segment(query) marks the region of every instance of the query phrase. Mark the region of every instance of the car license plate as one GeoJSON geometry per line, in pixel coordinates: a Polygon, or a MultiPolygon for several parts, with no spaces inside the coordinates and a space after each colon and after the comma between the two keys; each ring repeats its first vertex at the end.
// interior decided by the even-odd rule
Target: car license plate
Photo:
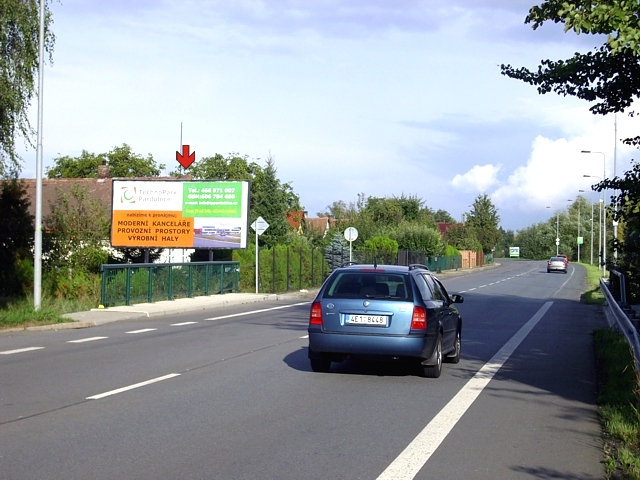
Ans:
{"type": "Polygon", "coordinates": [[[369,315],[351,314],[346,316],[346,323],[352,325],[360,325],[383,326],[387,326],[387,317],[380,315],[369,315]]]}

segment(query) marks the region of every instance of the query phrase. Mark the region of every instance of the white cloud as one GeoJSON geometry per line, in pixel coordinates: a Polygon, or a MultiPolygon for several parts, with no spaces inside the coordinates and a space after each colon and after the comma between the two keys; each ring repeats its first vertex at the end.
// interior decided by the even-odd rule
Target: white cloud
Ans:
{"type": "Polygon", "coordinates": [[[491,187],[495,185],[499,182],[497,176],[502,167],[499,165],[488,165],[480,166],[476,165],[466,173],[462,175],[459,174],[455,176],[451,183],[456,188],[464,191],[478,193],[485,192],[491,187]]]}

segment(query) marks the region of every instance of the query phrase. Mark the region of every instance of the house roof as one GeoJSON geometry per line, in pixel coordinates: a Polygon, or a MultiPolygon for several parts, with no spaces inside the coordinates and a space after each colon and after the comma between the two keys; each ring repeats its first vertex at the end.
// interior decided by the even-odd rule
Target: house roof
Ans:
{"type": "MultiPolygon", "coordinates": [[[[67,178],[63,179],[42,179],[42,218],[48,216],[51,212],[51,204],[55,203],[58,197],[58,192],[69,193],[73,185],[79,185],[84,188],[90,193],[92,197],[97,199],[104,203],[105,208],[111,209],[112,187],[112,178],[92,178],[70,179],[67,178]]],[[[30,201],[29,213],[35,216],[36,206],[36,179],[21,179],[26,189],[27,197],[30,201]]]]}
{"type": "Polygon", "coordinates": [[[447,223],[443,222],[438,222],[437,224],[440,234],[444,236],[449,228],[450,228],[456,224],[447,223]]]}
{"type": "Polygon", "coordinates": [[[301,228],[302,223],[306,216],[307,212],[302,210],[298,211],[291,211],[287,212],[287,220],[289,224],[293,229],[298,230],[301,228]]]}
{"type": "MultiPolygon", "coordinates": [[[[109,177],[105,178],[58,178],[54,179],[42,178],[42,217],[44,218],[51,213],[51,204],[55,203],[58,197],[58,192],[65,193],[70,193],[73,186],[78,185],[86,189],[93,198],[97,199],[103,203],[106,209],[111,210],[112,200],[112,184],[113,178],[109,177]]],[[[35,216],[36,204],[36,179],[20,179],[23,183],[26,189],[28,199],[30,200],[29,213],[35,216]]],[[[154,179],[161,180],[187,180],[191,178],[189,175],[182,178],[168,177],[154,177],[154,179]]],[[[149,180],[149,178],[128,178],[125,180],[149,180]]]]}
{"type": "Polygon", "coordinates": [[[330,225],[329,221],[329,217],[321,217],[317,218],[304,218],[305,228],[308,231],[314,231],[319,233],[323,233],[328,230],[330,225]]]}

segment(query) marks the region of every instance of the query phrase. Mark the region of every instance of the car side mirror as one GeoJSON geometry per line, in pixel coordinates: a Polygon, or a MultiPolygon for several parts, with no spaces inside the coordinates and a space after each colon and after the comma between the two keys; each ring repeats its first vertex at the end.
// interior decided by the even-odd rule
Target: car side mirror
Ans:
{"type": "Polygon", "coordinates": [[[455,303],[463,303],[464,301],[464,297],[458,294],[452,294],[451,297],[452,302],[455,303]]]}

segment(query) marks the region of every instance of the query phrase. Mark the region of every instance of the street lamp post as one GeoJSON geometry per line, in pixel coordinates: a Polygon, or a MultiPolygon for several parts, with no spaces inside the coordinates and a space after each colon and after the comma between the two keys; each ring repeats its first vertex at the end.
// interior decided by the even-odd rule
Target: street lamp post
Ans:
{"type": "MultiPolygon", "coordinates": [[[[593,262],[593,251],[594,229],[594,211],[593,202],[589,202],[591,203],[591,232],[590,247],[591,245],[590,252],[590,263],[592,266],[593,262]]],[[[579,192],[585,192],[585,190],[579,190],[579,192]]]]}
{"type": "MultiPolygon", "coordinates": [[[[602,257],[603,277],[606,275],[606,252],[607,248],[606,235],[606,204],[603,199],[603,210],[604,212],[602,221],[603,221],[602,257]]],[[[603,157],[603,178],[601,181],[606,177],[606,157],[603,152],[599,152],[587,150],[582,150],[581,153],[589,154],[594,153],[601,154],[603,157]]],[[[606,198],[604,191],[603,192],[603,198],[606,198]]],[[[600,177],[592,176],[598,178],[600,177]]]]}
{"type": "MultiPolygon", "coordinates": [[[[602,267],[602,249],[601,245],[602,237],[602,220],[603,200],[601,196],[599,196],[599,235],[598,239],[599,243],[598,248],[598,269],[600,270],[602,267]]],[[[586,175],[585,173],[584,177],[597,178],[601,183],[602,178],[598,176],[594,175],[586,175]]]]}
{"type": "MultiPolygon", "coordinates": [[[[559,235],[559,211],[557,211],[557,215],[556,232],[556,241],[555,239],[556,247],[556,257],[559,253],[559,244],[560,240],[559,235]]],[[[549,206],[545,207],[548,208],[552,208],[549,206]]]]}
{"type": "MultiPolygon", "coordinates": [[[[577,233],[577,237],[576,241],[577,245],[577,258],[578,264],[581,260],[580,255],[580,243],[578,239],[579,239],[580,235],[580,199],[579,197],[577,201],[578,205],[578,218],[577,233]]],[[[568,202],[571,202],[574,201],[569,199],[568,202]]]]}

